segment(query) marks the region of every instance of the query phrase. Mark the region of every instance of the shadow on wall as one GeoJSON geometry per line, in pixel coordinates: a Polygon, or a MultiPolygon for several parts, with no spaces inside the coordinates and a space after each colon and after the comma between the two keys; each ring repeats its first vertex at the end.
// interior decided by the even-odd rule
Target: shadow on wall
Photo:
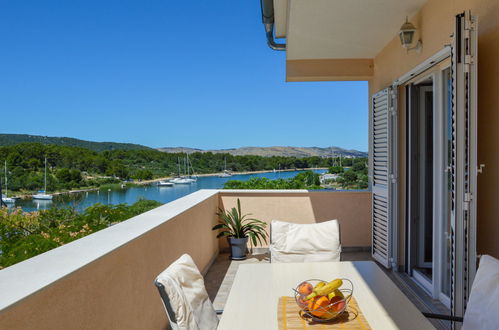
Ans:
{"type": "MultiPolygon", "coordinates": [[[[372,193],[367,191],[314,191],[292,192],[279,191],[273,192],[222,192],[218,195],[220,208],[229,209],[236,206],[236,200],[240,198],[242,213],[249,213],[255,218],[264,221],[268,224],[273,220],[280,220],[295,223],[318,223],[334,219],[338,220],[340,225],[342,246],[347,247],[371,247],[371,223],[372,193]]],[[[225,240],[220,240],[220,248],[227,248],[225,240]]]]}

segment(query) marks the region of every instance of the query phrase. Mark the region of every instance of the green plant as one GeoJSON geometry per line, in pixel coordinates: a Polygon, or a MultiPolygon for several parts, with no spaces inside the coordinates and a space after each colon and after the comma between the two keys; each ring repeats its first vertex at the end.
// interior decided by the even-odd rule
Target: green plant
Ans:
{"type": "Polygon", "coordinates": [[[150,200],[140,200],[131,205],[120,204],[116,205],[104,205],[97,203],[82,212],[78,212],[72,208],[58,208],[54,207],[46,210],[33,212],[24,212],[19,208],[9,209],[5,207],[0,208],[0,269],[4,268],[42,253],[123,221],[161,205],[159,202],[150,200]]]}
{"type": "Polygon", "coordinates": [[[212,230],[222,230],[218,233],[217,238],[222,237],[244,238],[249,237],[253,245],[257,246],[257,241],[262,245],[262,238],[265,243],[267,242],[266,238],[267,234],[265,231],[266,223],[260,220],[252,218],[248,218],[251,214],[242,215],[240,200],[237,198],[237,208],[233,207],[230,211],[219,208],[219,212],[216,213],[219,217],[219,223],[212,228],[212,230]]]}

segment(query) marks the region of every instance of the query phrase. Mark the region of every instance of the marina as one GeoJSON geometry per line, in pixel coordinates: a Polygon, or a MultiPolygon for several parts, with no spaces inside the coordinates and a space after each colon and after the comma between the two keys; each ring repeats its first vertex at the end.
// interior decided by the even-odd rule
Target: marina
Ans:
{"type": "MultiPolygon", "coordinates": [[[[15,204],[16,207],[20,207],[25,211],[33,211],[46,209],[52,207],[73,207],[80,211],[97,203],[114,205],[123,203],[132,204],[140,199],[146,199],[155,200],[163,203],[167,203],[201,189],[221,189],[228,180],[238,180],[245,181],[251,178],[260,177],[271,179],[290,179],[304,170],[298,170],[296,171],[266,172],[232,175],[231,177],[205,176],[199,175],[196,180],[187,184],[160,185],[157,181],[149,181],[148,184],[130,187],[119,187],[115,189],[96,190],[73,192],[69,194],[54,194],[53,200],[30,199],[18,199],[15,204]]],[[[315,169],[314,172],[322,174],[327,171],[324,169],[315,169]]],[[[8,206],[13,208],[13,204],[8,206]]],[[[169,181],[162,180],[164,183],[169,181]]]]}

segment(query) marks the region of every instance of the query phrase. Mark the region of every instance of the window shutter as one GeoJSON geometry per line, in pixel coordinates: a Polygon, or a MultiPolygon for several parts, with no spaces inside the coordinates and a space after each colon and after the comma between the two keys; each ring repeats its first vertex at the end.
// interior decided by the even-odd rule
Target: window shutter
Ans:
{"type": "Polygon", "coordinates": [[[392,246],[394,239],[393,231],[394,225],[394,208],[395,206],[393,190],[393,186],[396,182],[396,177],[394,173],[395,168],[394,164],[395,156],[396,111],[394,99],[394,93],[391,88],[387,88],[373,95],[372,100],[371,109],[372,113],[370,123],[371,170],[372,199],[372,254],[373,258],[388,268],[391,268],[393,255],[392,246]]]}
{"type": "Polygon", "coordinates": [[[453,108],[452,119],[452,145],[451,149],[452,169],[451,239],[452,245],[451,310],[454,315],[464,315],[467,300],[476,269],[476,170],[477,130],[476,126],[477,110],[477,85],[476,81],[477,73],[477,25],[476,18],[471,16],[469,11],[456,16],[455,36],[452,49],[453,108]]]}

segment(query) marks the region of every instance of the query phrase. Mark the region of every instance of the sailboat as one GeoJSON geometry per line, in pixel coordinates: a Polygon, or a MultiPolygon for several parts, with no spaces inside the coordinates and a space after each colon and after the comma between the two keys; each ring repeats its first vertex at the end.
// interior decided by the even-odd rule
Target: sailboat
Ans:
{"type": "Polygon", "coordinates": [[[13,198],[8,197],[8,188],[7,169],[7,163],[5,160],[5,167],[4,165],[5,171],[5,194],[2,194],[1,198],[4,203],[9,204],[14,204],[16,200],[13,198]]]}
{"type": "Polygon", "coordinates": [[[160,180],[157,185],[160,187],[170,187],[174,185],[174,182],[162,180],[160,180]]]}
{"type": "Polygon", "coordinates": [[[233,175],[227,170],[227,166],[226,157],[224,159],[224,168],[223,172],[218,176],[220,177],[230,177],[233,175]]]}
{"type": "Polygon", "coordinates": [[[197,178],[194,174],[194,170],[190,161],[188,154],[186,154],[186,159],[187,175],[187,179],[191,182],[189,183],[197,182],[197,178]],[[190,175],[189,169],[193,169],[192,170],[193,175],[190,175]]]}
{"type": "Polygon", "coordinates": [[[179,177],[175,178],[169,181],[175,184],[190,184],[197,181],[197,179],[190,176],[190,167],[191,167],[189,159],[187,154],[185,159],[184,160],[184,176],[180,176],[180,157],[178,160],[179,173],[179,177]]]}
{"type": "Polygon", "coordinates": [[[44,183],[44,190],[37,191],[39,192],[31,197],[34,199],[41,200],[52,200],[53,196],[46,193],[47,181],[47,160],[45,157],[45,164],[44,183]]]}

